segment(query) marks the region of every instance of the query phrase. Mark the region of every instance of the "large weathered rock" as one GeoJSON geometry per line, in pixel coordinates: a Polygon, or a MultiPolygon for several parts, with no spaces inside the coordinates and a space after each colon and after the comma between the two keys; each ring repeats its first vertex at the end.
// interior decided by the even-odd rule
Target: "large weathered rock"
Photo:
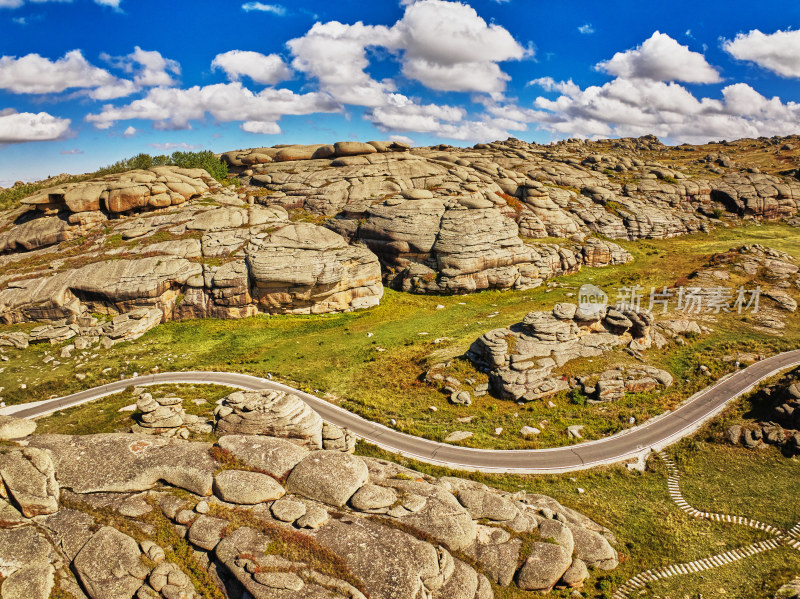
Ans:
{"type": "Polygon", "coordinates": [[[217,495],[225,502],[239,504],[255,504],[278,499],[284,495],[285,491],[281,485],[271,477],[262,473],[234,470],[226,470],[217,474],[214,481],[214,489],[217,495]]]}
{"type": "Polygon", "coordinates": [[[334,506],[342,506],[368,481],[368,470],[366,464],[360,458],[344,453],[332,451],[318,451],[312,453],[301,461],[291,472],[286,482],[286,489],[290,492],[334,506]]]}
{"type": "Polygon", "coordinates": [[[30,447],[9,451],[0,454],[0,476],[4,485],[0,490],[0,495],[6,498],[6,491],[23,515],[29,518],[40,515],[52,514],[58,510],[59,486],[55,478],[54,466],[49,452],[30,447]]]}
{"type": "Polygon", "coordinates": [[[94,534],[75,557],[73,564],[76,573],[91,599],[99,599],[132,598],[151,570],[142,563],[139,547],[135,540],[123,533],[109,526],[105,526],[94,534]]]}
{"type": "MultiPolygon", "coordinates": [[[[629,311],[622,313],[610,308],[589,316],[573,305],[558,303],[552,312],[531,312],[520,322],[508,328],[490,330],[473,343],[467,353],[468,358],[478,367],[489,371],[490,384],[500,397],[520,401],[529,401],[550,396],[569,387],[568,382],[562,377],[550,376],[554,369],[574,359],[601,356],[604,350],[619,345],[628,345],[632,348],[650,342],[652,317],[646,313],[629,311]]],[[[630,372],[641,372],[641,376],[631,376],[631,390],[638,388],[634,382],[647,376],[653,381],[653,388],[659,384],[666,386],[672,383],[670,374],[656,369],[646,371],[641,368],[630,372]]],[[[624,391],[625,386],[622,382],[619,386],[624,391]]],[[[639,390],[646,390],[644,383],[639,390]]]]}
{"type": "Polygon", "coordinates": [[[155,167],[148,170],[137,170],[107,176],[90,181],[68,184],[63,186],[45,189],[23,200],[24,204],[32,206],[46,213],[57,212],[61,210],[78,213],[102,210],[113,213],[123,213],[139,208],[159,208],[183,203],[187,200],[196,197],[219,185],[202,169],[183,169],[175,167],[155,167]]]}
{"type": "Polygon", "coordinates": [[[535,542],[532,547],[530,556],[519,571],[517,581],[520,588],[526,590],[548,591],[559,581],[569,567],[572,561],[571,557],[561,545],[550,543],[535,542]]]}
{"type": "Polygon", "coordinates": [[[18,439],[26,437],[34,432],[37,426],[36,421],[26,419],[0,415],[0,440],[7,440],[18,439]]]}
{"type": "Polygon", "coordinates": [[[253,237],[246,248],[247,262],[252,279],[254,299],[264,311],[275,313],[318,313],[366,308],[377,304],[382,296],[380,265],[374,255],[363,247],[350,245],[339,235],[327,229],[306,223],[296,223],[253,237]]]}
{"type": "Polygon", "coordinates": [[[350,571],[364,582],[370,597],[382,598],[420,597],[442,588],[454,569],[453,559],[450,554],[403,532],[382,526],[369,520],[353,520],[349,519],[331,520],[327,525],[312,533],[315,540],[342,557],[350,571]]]}
{"type": "Polygon", "coordinates": [[[315,448],[322,448],[322,431],[323,423],[321,417],[296,395],[282,391],[271,390],[261,391],[239,391],[228,395],[215,410],[215,428],[218,436],[233,434],[238,435],[263,435],[296,439],[315,448]]]}
{"type": "Polygon", "coordinates": [[[119,492],[142,491],[150,489],[162,482],[205,496],[211,495],[213,479],[217,464],[209,455],[211,443],[195,443],[146,435],[110,433],[81,436],[57,435],[40,435],[31,437],[30,446],[49,450],[54,462],[59,484],[77,493],[119,492]]]}
{"type": "Polygon", "coordinates": [[[48,277],[30,279],[0,291],[0,315],[8,322],[41,319],[56,319],[88,312],[129,311],[139,307],[158,307],[170,314],[180,289],[190,278],[202,274],[202,265],[184,259],[168,257],[150,257],[138,259],[96,262],[74,270],[67,270],[48,277]]]}

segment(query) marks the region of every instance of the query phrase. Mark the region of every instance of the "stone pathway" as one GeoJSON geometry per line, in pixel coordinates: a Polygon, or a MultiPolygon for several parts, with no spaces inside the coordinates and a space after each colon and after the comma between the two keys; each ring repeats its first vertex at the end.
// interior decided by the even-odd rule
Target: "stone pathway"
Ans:
{"type": "Polygon", "coordinates": [[[630,579],[614,593],[613,599],[628,599],[629,594],[643,587],[648,583],[675,576],[686,575],[726,565],[754,555],[775,549],[783,545],[800,550],[800,522],[787,532],[768,524],[741,516],[718,513],[703,512],[690,505],[683,497],[679,484],[680,474],[674,461],[662,450],[656,453],[667,467],[668,475],[667,485],[670,497],[682,511],[693,517],[741,525],[766,532],[774,538],[690,562],[682,563],[645,571],[630,579]]]}

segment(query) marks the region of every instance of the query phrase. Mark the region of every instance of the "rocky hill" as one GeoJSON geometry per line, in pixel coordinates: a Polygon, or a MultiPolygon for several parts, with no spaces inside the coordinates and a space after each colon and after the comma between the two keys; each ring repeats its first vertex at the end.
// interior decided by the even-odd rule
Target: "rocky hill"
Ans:
{"type": "Polygon", "coordinates": [[[217,442],[183,441],[170,431],[184,422],[179,397],[152,397],[137,388],[139,411],[135,431],[77,436],[34,433],[36,424],[6,416],[0,421],[2,494],[0,501],[0,587],[5,599],[45,599],[59,595],[78,599],[157,598],[356,599],[490,599],[503,587],[540,591],[582,586],[587,577],[617,568],[618,557],[612,532],[548,497],[524,492],[509,493],[456,477],[431,477],[386,461],[354,456],[346,431],[327,425],[297,397],[273,391],[234,393],[223,399],[214,417],[217,442]]]}
{"type": "MultiPolygon", "coordinates": [[[[607,142],[570,141],[545,147],[512,139],[465,149],[443,146],[411,149],[397,142],[342,142],[332,145],[290,146],[234,151],[221,155],[241,184],[223,187],[203,170],[157,167],[43,189],[0,217],[0,316],[6,322],[48,320],[74,324],[74,319],[86,313],[120,314],[139,309],[157,309],[163,320],[209,316],[235,318],[259,313],[318,313],[366,308],[380,301],[383,285],[414,293],[463,293],[485,289],[523,289],[537,286],[550,277],[577,272],[582,267],[624,264],[633,257],[612,240],[663,238],[707,230],[724,219],[793,219],[800,208],[800,185],[793,170],[766,172],[719,151],[687,161],[697,147],[664,148],[653,138],[607,142]]],[[[793,156],[790,143],[752,139],[760,164],[766,169],[764,155],[793,156]]]]}

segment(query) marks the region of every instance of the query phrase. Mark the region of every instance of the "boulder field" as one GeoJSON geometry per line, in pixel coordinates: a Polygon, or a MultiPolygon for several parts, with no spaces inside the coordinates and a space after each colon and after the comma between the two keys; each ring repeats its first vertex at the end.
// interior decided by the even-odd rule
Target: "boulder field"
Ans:
{"type": "MultiPolygon", "coordinates": [[[[257,598],[382,599],[490,599],[501,586],[546,592],[554,588],[580,588],[589,576],[613,570],[619,563],[613,534],[599,524],[548,497],[525,492],[509,493],[457,477],[435,478],[383,460],[356,456],[344,451],[322,449],[271,421],[270,430],[285,436],[222,433],[217,443],[187,441],[150,434],[38,435],[23,421],[8,417],[3,421],[4,443],[0,452],[0,517],[0,594],[11,599],[48,599],[57,589],[77,598],[194,599],[201,588],[227,599],[257,598]]],[[[253,403],[257,397],[237,394],[225,405],[253,403]]],[[[261,395],[276,410],[275,396],[261,395]]]]}
{"type": "Polygon", "coordinates": [[[23,200],[23,205],[0,215],[0,317],[6,322],[64,319],[67,326],[84,313],[120,314],[140,309],[160,310],[163,320],[204,317],[238,318],[263,312],[305,314],[348,311],[377,305],[386,286],[413,293],[464,293],[487,289],[522,289],[535,287],[551,277],[573,273],[583,267],[625,264],[633,256],[613,241],[669,237],[708,230],[716,214],[755,219],[791,218],[800,209],[800,184],[795,177],[762,174],[753,169],[722,168],[718,160],[708,160],[709,177],[692,176],[640,156],[658,142],[642,138],[618,143],[613,149],[599,142],[574,142],[545,146],[510,140],[466,148],[443,146],[412,149],[398,142],[344,142],[231,151],[220,156],[242,185],[223,187],[202,170],[162,166],[46,188],[23,200]]]}

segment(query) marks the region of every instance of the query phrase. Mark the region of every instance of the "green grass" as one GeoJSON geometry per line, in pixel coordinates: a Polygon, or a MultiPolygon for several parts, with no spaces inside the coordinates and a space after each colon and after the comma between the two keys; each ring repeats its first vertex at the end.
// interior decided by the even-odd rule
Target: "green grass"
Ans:
{"type": "MultiPolygon", "coordinates": [[[[37,420],[37,434],[53,433],[83,435],[105,432],[126,431],[134,423],[133,416],[137,411],[120,411],[121,408],[135,404],[136,399],[131,390],[126,390],[101,399],[56,412],[37,420]]],[[[183,407],[186,413],[202,416],[210,419],[217,400],[234,391],[232,388],[214,385],[157,385],[148,387],[146,391],[156,397],[178,396],[183,399],[183,407]],[[203,399],[203,404],[192,401],[203,399]]]]}
{"type": "MultiPolygon", "coordinates": [[[[584,591],[586,597],[610,597],[613,589],[644,570],[695,560],[769,538],[765,533],[743,527],[692,518],[680,511],[668,496],[666,470],[661,460],[650,458],[647,472],[630,472],[621,467],[608,467],[560,475],[532,476],[483,474],[455,471],[394,456],[374,446],[358,443],[357,454],[392,460],[435,476],[461,476],[512,492],[522,490],[551,496],[564,505],[577,510],[612,530],[617,538],[620,566],[612,572],[593,571],[584,591]]],[[[688,501],[705,510],[715,505],[778,525],[788,526],[800,519],[800,506],[793,499],[799,490],[800,462],[783,458],[774,447],[757,454],[744,449],[699,442],[695,439],[681,442],[669,453],[675,453],[682,468],[681,484],[688,501]],[[784,481],[780,486],[773,485],[776,476],[784,481]],[[752,482],[742,483],[743,477],[749,477],[752,482]],[[728,503],[719,501],[727,494],[728,503]]],[[[724,586],[727,599],[766,599],[800,567],[800,552],[781,549],[757,558],[743,560],[734,566],[661,583],[656,593],[642,596],[684,598],[686,592],[703,588],[703,597],[718,597],[711,592],[724,586]]],[[[498,599],[521,599],[535,596],[513,588],[495,590],[498,599]]]]}
{"type": "MultiPolygon", "coordinates": [[[[262,376],[271,373],[279,380],[320,394],[367,418],[386,424],[394,418],[398,430],[439,440],[455,430],[469,430],[475,434],[463,444],[477,447],[532,448],[567,444],[566,426],[585,423],[585,438],[597,438],[625,428],[631,415],[639,422],[672,407],[715,378],[701,375],[699,365],[708,365],[715,377],[733,367],[720,359],[728,352],[757,349],[769,354],[795,346],[800,338],[800,321],[789,318],[783,339],[754,331],[743,315],[726,315],[716,321],[714,335],[691,340],[686,347],[645,351],[646,362],[673,372],[677,384],[666,392],[634,395],[612,404],[578,406],[563,395],[553,398],[556,408],[547,408],[547,401],[536,401],[524,406],[487,396],[476,398],[470,407],[452,405],[444,394],[420,380],[431,364],[450,361],[463,354],[484,331],[518,322],[531,310],[549,310],[557,301],[576,301],[566,294],[575,293],[580,285],[588,281],[610,290],[622,282],[634,281],[645,287],[667,284],[705,264],[712,253],[747,243],[762,242],[800,257],[800,240],[795,229],[777,224],[729,229],[669,240],[625,244],[637,257],[633,264],[618,267],[586,269],[576,275],[558,278],[559,287],[519,291],[488,291],[464,296],[432,297],[387,291],[379,307],[349,314],[260,316],[232,321],[210,319],[165,323],[135,342],[119,344],[108,350],[75,351],[70,359],[58,359],[58,348],[39,346],[23,351],[9,350],[0,377],[3,399],[9,404],[37,400],[86,388],[159,367],[162,371],[197,369],[236,371],[262,376]],[[523,440],[517,432],[524,425],[538,426],[544,432],[535,440],[523,440]],[[52,362],[42,369],[44,354],[51,353],[60,364],[52,362]],[[458,423],[457,418],[473,416],[471,423],[458,423]],[[82,382],[75,379],[76,372],[88,375],[82,382]]],[[[611,351],[599,358],[572,361],[557,372],[572,375],[632,361],[623,351],[611,351]]],[[[461,379],[486,379],[467,362],[455,360],[452,367],[461,379]]]]}

